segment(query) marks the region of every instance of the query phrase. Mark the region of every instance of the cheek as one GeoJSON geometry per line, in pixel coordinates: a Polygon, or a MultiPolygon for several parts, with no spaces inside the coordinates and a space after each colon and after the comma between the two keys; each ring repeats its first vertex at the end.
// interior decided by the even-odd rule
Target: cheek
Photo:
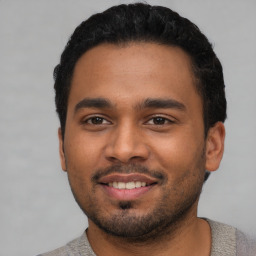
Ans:
{"type": "Polygon", "coordinates": [[[75,134],[70,136],[65,139],[65,144],[64,146],[65,150],[65,154],[68,162],[71,163],[76,166],[83,165],[81,166],[87,167],[85,166],[95,165],[95,162],[99,160],[101,149],[102,147],[99,139],[95,139],[91,136],[86,135],[82,132],[75,132],[75,134]]]}
{"type": "Polygon", "coordinates": [[[72,138],[72,142],[67,138],[65,145],[65,154],[67,169],[68,178],[70,185],[72,191],[74,196],[79,203],[81,205],[85,204],[89,199],[89,192],[91,189],[91,183],[90,179],[94,165],[95,161],[93,158],[93,154],[91,148],[87,146],[85,142],[80,140],[79,138],[72,138]]]}
{"type": "Polygon", "coordinates": [[[175,136],[171,136],[164,138],[158,140],[158,143],[155,143],[156,140],[152,141],[152,150],[153,154],[157,161],[164,169],[171,170],[179,170],[180,172],[195,168],[197,164],[195,160],[201,157],[204,146],[204,142],[200,139],[195,138],[195,136],[185,135],[184,134],[180,135],[176,134],[175,136]]]}
{"type": "Polygon", "coordinates": [[[79,188],[86,187],[90,186],[90,178],[94,169],[95,169],[98,158],[97,150],[93,144],[86,141],[82,139],[78,137],[72,138],[72,142],[68,137],[65,143],[65,156],[68,175],[70,183],[73,188],[75,187],[79,188]]]}

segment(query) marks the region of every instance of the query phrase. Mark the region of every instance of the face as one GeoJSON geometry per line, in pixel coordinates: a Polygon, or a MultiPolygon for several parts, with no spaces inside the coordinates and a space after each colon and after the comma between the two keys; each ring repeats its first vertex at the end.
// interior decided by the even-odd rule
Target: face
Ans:
{"type": "Polygon", "coordinates": [[[189,56],[178,47],[170,47],[149,43],[132,43],[125,46],[119,46],[107,44],[98,46],[85,53],[78,61],[75,68],[68,103],[68,108],[64,141],[59,131],[61,161],[63,170],[67,171],[72,191],[76,200],[89,219],[89,229],[93,226],[117,236],[128,237],[142,237],[167,228],[182,218],[196,215],[197,203],[204,179],[205,168],[215,170],[208,159],[209,151],[214,148],[211,138],[205,139],[203,118],[202,101],[196,90],[194,77],[189,56]]]}

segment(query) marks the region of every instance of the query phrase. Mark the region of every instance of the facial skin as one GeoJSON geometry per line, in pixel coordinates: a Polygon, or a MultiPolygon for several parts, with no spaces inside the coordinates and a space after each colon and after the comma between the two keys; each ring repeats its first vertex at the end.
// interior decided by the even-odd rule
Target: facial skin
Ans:
{"type": "Polygon", "coordinates": [[[173,233],[182,222],[188,222],[196,217],[198,200],[204,180],[205,170],[213,171],[218,168],[223,152],[224,128],[222,123],[218,123],[209,130],[207,139],[204,135],[202,100],[195,87],[196,81],[194,77],[189,56],[181,48],[163,46],[152,43],[131,43],[124,46],[119,46],[107,44],[95,47],[84,54],[77,63],[74,72],[68,103],[68,108],[64,142],[59,129],[60,149],[62,169],[68,172],[68,176],[72,191],[78,203],[89,219],[89,234],[100,230],[115,236],[123,237],[131,241],[145,241],[157,236],[173,233]],[[139,188],[127,189],[113,188],[111,183],[120,181],[119,186],[129,182],[128,186],[136,186],[136,181],[146,182],[148,186],[139,188]]]}

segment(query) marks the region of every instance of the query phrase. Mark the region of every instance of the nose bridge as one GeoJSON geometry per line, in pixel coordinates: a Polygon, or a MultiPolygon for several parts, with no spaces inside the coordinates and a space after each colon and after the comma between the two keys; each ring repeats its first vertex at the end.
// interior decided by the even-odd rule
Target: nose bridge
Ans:
{"type": "Polygon", "coordinates": [[[124,120],[119,123],[113,131],[109,139],[107,149],[107,157],[113,159],[119,160],[121,162],[128,162],[132,159],[146,159],[148,156],[148,152],[147,147],[143,140],[143,138],[140,133],[140,128],[135,124],[129,120],[124,120]]]}

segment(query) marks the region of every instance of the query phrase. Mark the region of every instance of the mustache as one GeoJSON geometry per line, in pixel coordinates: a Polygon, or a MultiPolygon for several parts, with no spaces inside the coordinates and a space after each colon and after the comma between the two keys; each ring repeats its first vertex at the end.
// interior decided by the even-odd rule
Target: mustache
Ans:
{"type": "Polygon", "coordinates": [[[129,174],[134,173],[145,174],[159,180],[167,180],[167,175],[161,171],[159,170],[151,170],[144,166],[139,164],[135,164],[133,163],[131,164],[126,165],[122,164],[117,164],[104,168],[97,169],[93,175],[92,174],[91,180],[92,182],[97,183],[99,179],[105,176],[116,173],[121,174],[129,174]]]}

